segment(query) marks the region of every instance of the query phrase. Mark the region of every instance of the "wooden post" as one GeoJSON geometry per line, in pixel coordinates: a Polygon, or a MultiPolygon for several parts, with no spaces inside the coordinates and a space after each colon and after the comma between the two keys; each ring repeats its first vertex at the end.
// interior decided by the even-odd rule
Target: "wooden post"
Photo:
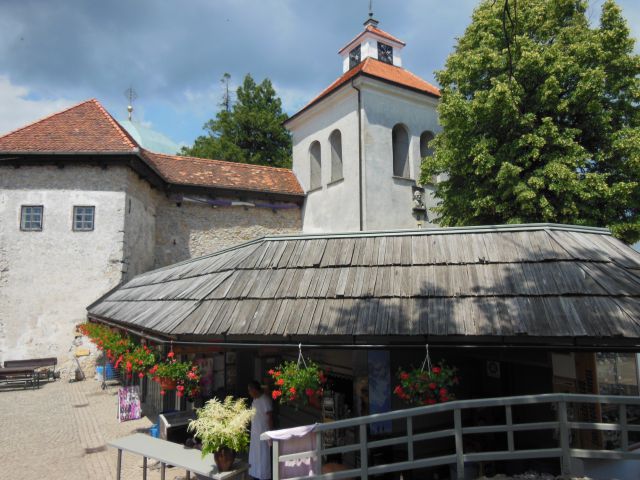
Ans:
{"type": "Polygon", "coordinates": [[[147,480],[147,458],[145,455],[143,458],[143,480],[147,480]]]}
{"type": "Polygon", "coordinates": [[[462,428],[461,411],[458,407],[454,411],[454,429],[456,454],[457,466],[457,479],[462,480],[465,478],[464,455],[463,447],[462,428]]]}
{"type": "Polygon", "coordinates": [[[629,449],[628,435],[627,420],[627,408],[626,404],[619,404],[619,424],[621,428],[621,450],[626,453],[629,449]]]}
{"type": "Polygon", "coordinates": [[[408,461],[414,461],[414,455],[413,432],[413,424],[412,419],[414,418],[410,415],[407,419],[407,435],[408,457],[408,461]]]}
{"type": "Polygon", "coordinates": [[[560,445],[562,453],[561,462],[561,475],[569,475],[571,470],[570,442],[567,412],[567,406],[565,401],[560,401],[558,404],[558,416],[560,436],[560,445]]]}
{"type": "Polygon", "coordinates": [[[165,463],[161,463],[161,467],[160,474],[161,480],[165,480],[166,469],[166,465],[165,463]]]}
{"type": "Polygon", "coordinates": [[[322,441],[323,437],[322,432],[316,432],[316,450],[315,469],[316,475],[322,475],[322,458],[321,454],[322,446],[322,441]]]}
{"type": "Polygon", "coordinates": [[[121,475],[122,455],[122,450],[120,449],[118,449],[117,458],[117,467],[116,478],[117,480],[121,480],[121,475]]]}
{"type": "Polygon", "coordinates": [[[272,480],[279,480],[279,440],[274,440],[272,444],[272,480]]]}
{"type": "Polygon", "coordinates": [[[509,452],[513,452],[515,450],[514,443],[513,421],[512,414],[512,410],[511,405],[506,405],[505,408],[506,423],[507,427],[507,432],[508,448],[509,452]]]}
{"type": "Polygon", "coordinates": [[[360,476],[361,480],[368,480],[368,460],[367,437],[367,423],[362,423],[359,428],[360,438],[360,468],[361,474],[360,476]]]}

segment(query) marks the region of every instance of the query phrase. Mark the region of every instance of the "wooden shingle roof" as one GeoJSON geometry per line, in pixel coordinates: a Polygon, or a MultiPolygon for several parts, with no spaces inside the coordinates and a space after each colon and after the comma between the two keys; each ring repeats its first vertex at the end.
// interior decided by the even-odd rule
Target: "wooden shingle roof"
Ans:
{"type": "Polygon", "coordinates": [[[571,343],[581,340],[593,344],[640,337],[640,254],[609,235],[607,230],[544,224],[500,227],[445,229],[349,234],[288,236],[264,238],[227,250],[139,275],[89,308],[89,317],[115,322],[142,331],[178,338],[204,337],[228,340],[260,336],[264,342],[313,337],[316,343],[330,337],[373,338],[386,343],[396,338],[414,338],[416,343],[446,341],[456,338],[471,342],[540,342],[551,337],[571,343]]]}

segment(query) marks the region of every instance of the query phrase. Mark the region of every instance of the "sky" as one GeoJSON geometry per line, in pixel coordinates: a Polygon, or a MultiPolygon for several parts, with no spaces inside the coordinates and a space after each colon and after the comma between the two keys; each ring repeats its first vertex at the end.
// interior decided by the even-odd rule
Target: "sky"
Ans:
{"type": "MultiPolygon", "coordinates": [[[[62,2],[47,0],[0,0],[0,134],[89,98],[97,98],[118,119],[126,118],[127,99],[124,92],[131,86],[136,92],[134,119],[163,133],[179,144],[190,144],[202,131],[202,125],[217,112],[222,93],[221,76],[226,72],[231,74],[232,86],[237,86],[248,72],[258,81],[266,77],[271,79],[289,115],[293,113],[341,75],[341,61],[336,52],[361,30],[368,11],[368,0],[68,0],[62,2]]],[[[434,71],[440,69],[469,22],[478,0],[374,0],[374,11],[382,29],[404,40],[403,63],[406,68],[434,83],[434,71]]],[[[635,38],[640,40],[640,2],[636,0],[619,0],[635,38]]],[[[591,0],[590,14],[596,21],[602,0],[591,0]]]]}

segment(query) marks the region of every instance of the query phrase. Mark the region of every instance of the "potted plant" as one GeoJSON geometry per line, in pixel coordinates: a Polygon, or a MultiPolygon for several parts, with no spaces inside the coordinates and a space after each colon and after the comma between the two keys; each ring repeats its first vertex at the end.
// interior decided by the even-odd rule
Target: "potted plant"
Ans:
{"type": "Polygon", "coordinates": [[[295,406],[304,405],[318,405],[319,401],[323,394],[323,389],[326,379],[324,373],[315,362],[308,360],[302,364],[291,361],[284,363],[275,368],[268,371],[268,373],[272,378],[275,386],[272,392],[272,398],[284,404],[290,404],[295,406]]]}
{"type": "Polygon", "coordinates": [[[153,376],[153,379],[159,383],[161,388],[160,394],[164,395],[167,390],[177,390],[177,396],[182,397],[185,393],[191,398],[195,397],[199,391],[199,383],[200,377],[198,367],[190,362],[182,362],[177,360],[173,351],[170,351],[165,361],[155,365],[149,370],[149,374],[153,376]]]}
{"type": "Polygon", "coordinates": [[[398,371],[397,376],[399,383],[394,390],[394,394],[407,403],[414,405],[432,405],[438,403],[443,403],[455,399],[451,389],[460,382],[457,373],[456,367],[450,367],[443,363],[440,363],[427,370],[421,369],[414,369],[406,371],[401,369],[398,371]]]}
{"type": "Polygon", "coordinates": [[[203,408],[197,410],[197,418],[191,421],[188,427],[188,431],[195,432],[195,436],[202,442],[202,456],[213,453],[216,466],[220,472],[229,471],[232,467],[236,453],[247,451],[250,440],[248,426],[255,412],[253,408],[248,408],[244,399],[234,400],[230,395],[222,402],[215,398],[207,402],[203,408]]]}

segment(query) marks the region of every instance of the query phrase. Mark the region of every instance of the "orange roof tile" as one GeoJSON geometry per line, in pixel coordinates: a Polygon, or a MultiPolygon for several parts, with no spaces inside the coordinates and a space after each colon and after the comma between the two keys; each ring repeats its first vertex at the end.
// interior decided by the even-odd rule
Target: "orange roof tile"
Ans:
{"type": "Polygon", "coordinates": [[[97,100],[91,99],[9,133],[0,138],[0,154],[44,155],[48,153],[78,155],[89,153],[96,154],[117,153],[135,155],[150,166],[163,181],[170,184],[252,191],[288,195],[305,195],[292,170],[287,169],[236,163],[232,162],[159,154],[142,149],[126,131],[104,108],[97,100]]]}
{"type": "Polygon", "coordinates": [[[365,29],[348,42],[344,47],[340,49],[338,53],[341,53],[357,40],[367,33],[372,33],[377,35],[381,37],[399,44],[404,46],[406,43],[394,36],[378,28],[371,25],[367,25],[365,29]]]}
{"type": "Polygon", "coordinates": [[[0,138],[0,152],[7,153],[41,153],[50,152],[57,153],[108,152],[129,153],[137,151],[138,145],[97,100],[91,99],[6,134],[0,138]]]}
{"type": "Polygon", "coordinates": [[[290,169],[232,162],[162,154],[142,150],[142,157],[153,167],[170,183],[178,185],[213,187],[228,189],[256,191],[295,195],[305,195],[294,173],[290,169]]]}
{"type": "Polygon", "coordinates": [[[287,122],[294,118],[360,74],[386,81],[394,84],[436,97],[440,97],[440,90],[436,87],[406,69],[385,63],[371,57],[368,57],[358,65],[346,72],[299,111],[290,117],[287,122]]]}

